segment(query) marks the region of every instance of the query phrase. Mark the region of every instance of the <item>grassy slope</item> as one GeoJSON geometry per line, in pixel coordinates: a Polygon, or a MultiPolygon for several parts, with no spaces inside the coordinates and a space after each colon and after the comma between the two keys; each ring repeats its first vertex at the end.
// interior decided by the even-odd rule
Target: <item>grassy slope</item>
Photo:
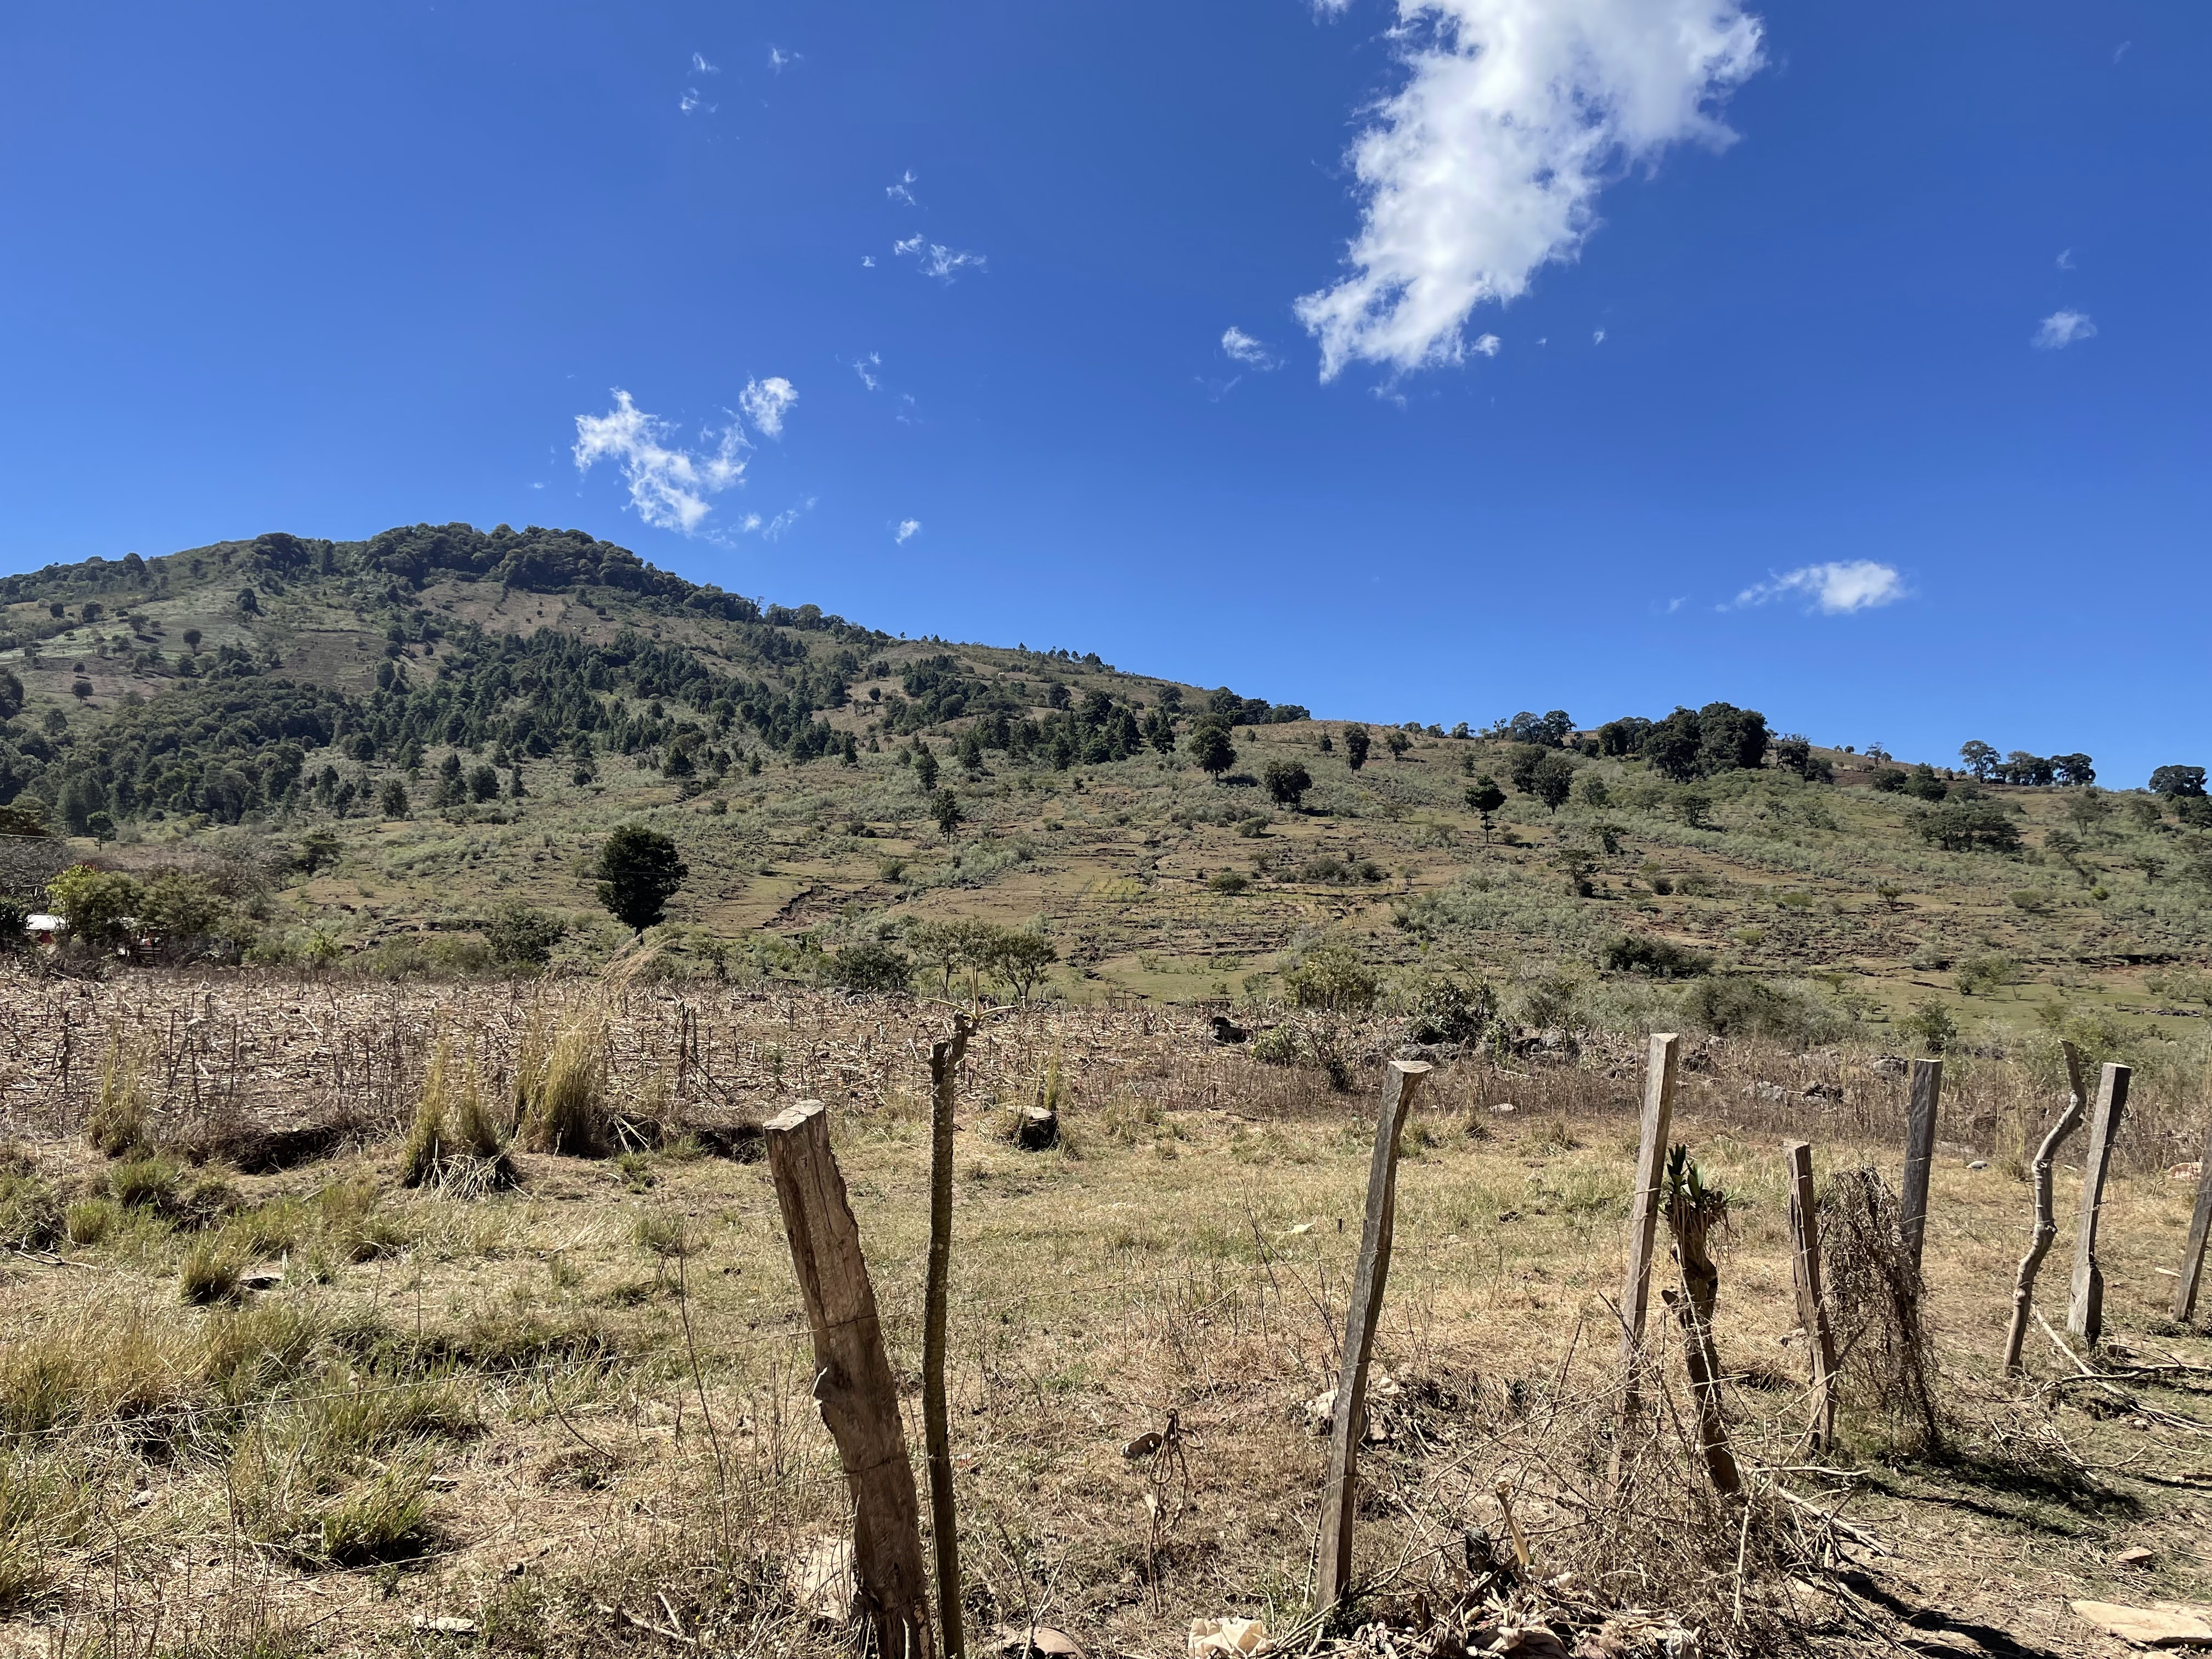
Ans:
{"type": "MultiPolygon", "coordinates": [[[[2065,811],[2061,792],[1995,790],[2025,813],[2024,858],[1945,854],[1911,834],[1905,799],[1872,793],[1852,758],[1831,750],[1838,787],[1806,786],[1777,774],[1737,775],[1700,787],[1714,801],[1703,829],[1685,823],[1673,794],[1653,787],[1641,763],[1589,763],[1616,804],[1548,813],[1528,797],[1510,802],[1492,844],[1460,800],[1468,765],[1504,775],[1503,746],[1425,738],[1398,762],[1381,748],[1362,774],[1318,751],[1323,723],[1271,726],[1240,734],[1239,764],[1226,783],[1210,784],[1178,754],[1054,773],[996,756],[972,779],[950,763],[946,728],[932,733],[969,820],[950,847],[927,817],[925,795],[890,743],[871,753],[874,692],[895,693],[902,664],[945,647],[901,641],[878,650],[892,677],[860,683],[832,722],[862,735],[860,765],[775,761],[689,801],[659,775],[610,755],[595,784],[574,787],[557,760],[526,766],[526,802],[398,822],[337,821],[346,854],[337,869],[283,894],[279,924],[338,928],[353,945],[426,928],[462,928],[501,896],[588,912],[578,854],[617,821],[653,822],[678,836],[694,872],[672,918],[722,936],[811,929],[830,942],[910,915],[1044,920],[1068,959],[1062,990],[1184,999],[1265,990],[1285,949],[1325,930],[1352,933],[1372,957],[1404,963],[1429,950],[1498,972],[1567,967],[1587,978],[1598,945],[1623,931],[1665,935],[1716,951],[1724,964],[1771,974],[1833,975],[1876,1017],[1932,997],[1965,1015],[2014,1020],[2049,1000],[2179,1015],[2144,988],[2148,963],[2206,959],[2209,921],[2191,892],[2130,864],[2141,854],[2178,862],[2174,825],[2147,829],[2118,809],[2094,832],[2081,875],[2038,849],[2065,811]],[[1995,951],[2028,968],[2029,985],[1963,1002],[1942,964],[1995,951]],[[1277,756],[1301,760],[1316,781],[1304,813],[1270,811],[1253,780],[1277,756]],[[1593,896],[1576,898],[1552,860],[1564,846],[1598,848],[1609,825],[1618,850],[1599,855],[1593,896]],[[1382,878],[1336,884],[1303,878],[1314,854],[1378,866],[1382,878]],[[1232,870],[1250,881],[1241,893],[1217,892],[1206,878],[1232,870]]],[[[173,653],[187,627],[203,630],[203,652],[229,643],[282,651],[286,676],[364,692],[384,654],[381,627],[343,580],[296,580],[255,619],[235,608],[236,575],[214,565],[198,579],[167,559],[168,597],[148,599],[118,580],[106,618],[44,641],[36,668],[6,653],[29,690],[28,719],[62,707],[79,729],[131,693],[153,698],[186,683],[98,656],[98,640],[129,631],[115,613],[127,605],[173,653]],[[70,693],[80,662],[94,691],[85,708],[70,693]]],[[[447,580],[418,595],[433,615],[498,632],[559,629],[604,641],[629,625],[751,674],[725,623],[636,608],[604,589],[599,602],[447,580]]],[[[1041,706],[1048,680],[1150,704],[1162,682],[1013,651],[951,647],[978,672],[1026,686],[1041,706]]],[[[144,844],[116,849],[125,861],[155,856],[165,843],[228,834],[171,823],[141,827],[144,844]]],[[[614,947],[613,930],[597,927],[568,947],[586,958],[614,947]]],[[[786,630],[818,656],[838,648],[826,635],[786,630]]],[[[12,624],[46,615],[37,598],[9,609],[12,624]]],[[[264,825],[280,839],[307,825],[264,825]]]]}

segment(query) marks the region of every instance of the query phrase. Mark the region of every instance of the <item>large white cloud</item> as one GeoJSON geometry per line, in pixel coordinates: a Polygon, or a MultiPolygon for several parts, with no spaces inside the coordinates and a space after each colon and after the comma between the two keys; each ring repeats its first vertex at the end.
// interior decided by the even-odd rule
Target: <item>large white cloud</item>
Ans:
{"type": "Polygon", "coordinates": [[[1594,223],[1594,201],[1610,176],[1686,140],[1721,146],[1733,138],[1713,109],[1760,64],[1760,24],[1734,0],[1396,0],[1407,82],[1380,106],[1350,154],[1364,206],[1362,226],[1347,250],[1348,273],[1334,286],[1300,299],[1297,313],[1320,342],[1324,380],[1358,360],[1404,370],[1464,359],[1463,325],[1478,303],[1518,298],[1544,263],[1572,257],[1594,223]]]}

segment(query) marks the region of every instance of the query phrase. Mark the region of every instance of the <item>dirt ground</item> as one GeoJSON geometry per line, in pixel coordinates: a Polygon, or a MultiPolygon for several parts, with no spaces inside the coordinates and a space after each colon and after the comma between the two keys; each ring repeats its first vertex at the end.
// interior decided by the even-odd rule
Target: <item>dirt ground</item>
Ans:
{"type": "MultiPolygon", "coordinates": [[[[48,1201],[61,1232],[0,1257],[0,1425],[6,1432],[0,1639],[20,1652],[830,1650],[839,1638],[809,1620],[793,1574],[848,1523],[836,1457],[810,1399],[811,1352],[772,1187],[742,1127],[799,1097],[826,1098],[918,1453],[928,1137],[925,1048],[945,1012],[915,1004],[660,988],[358,988],[270,978],[21,987],[0,1019],[15,1211],[48,1201]],[[401,1139],[440,1046],[502,1103],[527,1031],[594,1007],[605,1020],[605,1099],[640,1129],[619,1158],[517,1154],[515,1184],[481,1194],[399,1185],[401,1139]],[[126,1095],[159,1156],[94,1152],[83,1126],[126,1095]],[[198,1254],[249,1276],[197,1306],[182,1294],[198,1254]],[[272,1125],[325,1127],[316,1141],[271,1142],[272,1125]]],[[[1607,1475],[1620,1376],[1618,1305],[1640,1080],[1637,1044],[1594,1039],[1556,1053],[1438,1054],[1407,1132],[1355,1554],[1364,1614],[1395,1621],[1409,1654],[1423,1617],[1492,1595],[1584,1634],[1636,1607],[1700,1632],[1704,1650],[2099,1654],[2127,1650],[2069,1611],[2069,1601],[2212,1601],[2212,1344],[2165,1319],[2194,1191],[2150,1129],[2109,1188],[2101,1237],[2108,1341],[2097,1387],[2033,1324],[2024,1382],[1997,1377],[2013,1276],[2030,1221],[2022,1152],[2062,1103],[2017,1077],[1960,1071],[1934,1173],[1924,1267],[1942,1443],[1930,1446],[1871,1376],[1873,1343],[1845,1356],[1839,1443],[1810,1454],[1780,1144],[1810,1139],[1821,1180],[1868,1164],[1897,1183],[1902,1085],[1871,1056],[1692,1043],[1676,1132],[1727,1200],[1717,1328],[1732,1441],[1759,1498],[1740,1510],[1714,1500],[1689,1452],[1680,1342],[1654,1294],[1654,1392],[1626,1446],[1633,1477],[1620,1499],[1607,1475]]],[[[1325,1449],[1306,1403],[1332,1387],[1389,1031],[1352,1031],[1351,1089],[1210,1042],[1200,1024],[1145,1010],[1060,1009],[994,1018],[973,1048],[957,1138],[950,1393],[970,1632],[1055,1626],[1093,1653],[1181,1653],[1192,1619],[1235,1614],[1290,1632],[1306,1619],[1325,1449]],[[1014,1119],[1041,1099],[1059,1109],[1058,1146],[1019,1151],[1014,1119]],[[1174,1423],[1167,1447],[1133,1459],[1124,1446],[1174,1423]]],[[[2060,1231],[2037,1305],[2063,1328],[2082,1141],[2075,1138],[2057,1182],[2060,1231]]]]}

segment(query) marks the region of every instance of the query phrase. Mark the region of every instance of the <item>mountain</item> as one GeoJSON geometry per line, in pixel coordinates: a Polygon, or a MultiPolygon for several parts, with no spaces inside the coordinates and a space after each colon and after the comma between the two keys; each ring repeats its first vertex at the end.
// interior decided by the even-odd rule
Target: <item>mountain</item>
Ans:
{"type": "Polygon", "coordinates": [[[1978,781],[1774,736],[1757,714],[1723,704],[1581,730],[1563,713],[1521,715],[1482,734],[1311,720],[1306,709],[1121,671],[1097,658],[902,637],[804,605],[792,610],[690,583],[579,531],[398,527],[358,543],[273,533],[156,557],[51,567],[0,582],[0,805],[75,839],[68,854],[136,870],[214,869],[254,920],[256,956],[464,969],[482,960],[486,918],[522,902],[573,919],[559,955],[583,965],[612,954],[625,936],[593,908],[588,855],[614,825],[637,821],[673,835],[692,872],[659,936],[669,964],[746,975],[819,972],[828,953],[930,917],[1041,927],[1055,944],[1060,994],[1198,998],[1298,989],[1326,999],[1325,968],[1416,1000],[1429,980],[1503,980],[1530,1024],[1636,1020],[1660,1008],[1801,1039],[1913,1013],[1922,1027],[2201,1012],[2212,860],[2199,801],[2096,790],[2087,756],[1982,769],[2042,782],[1978,781]],[[1193,757],[1205,726],[1231,734],[1211,775],[1193,757]],[[1469,805],[1483,776],[1504,797],[1486,817],[1469,805]]]}

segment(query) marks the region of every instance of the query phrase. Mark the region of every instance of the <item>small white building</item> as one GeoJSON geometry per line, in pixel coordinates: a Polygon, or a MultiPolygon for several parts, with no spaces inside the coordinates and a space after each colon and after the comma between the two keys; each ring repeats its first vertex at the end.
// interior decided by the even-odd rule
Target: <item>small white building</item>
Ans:
{"type": "Polygon", "coordinates": [[[25,924],[26,933],[37,943],[42,945],[52,945],[67,928],[64,919],[58,915],[44,913],[33,913],[27,917],[25,924]]]}

